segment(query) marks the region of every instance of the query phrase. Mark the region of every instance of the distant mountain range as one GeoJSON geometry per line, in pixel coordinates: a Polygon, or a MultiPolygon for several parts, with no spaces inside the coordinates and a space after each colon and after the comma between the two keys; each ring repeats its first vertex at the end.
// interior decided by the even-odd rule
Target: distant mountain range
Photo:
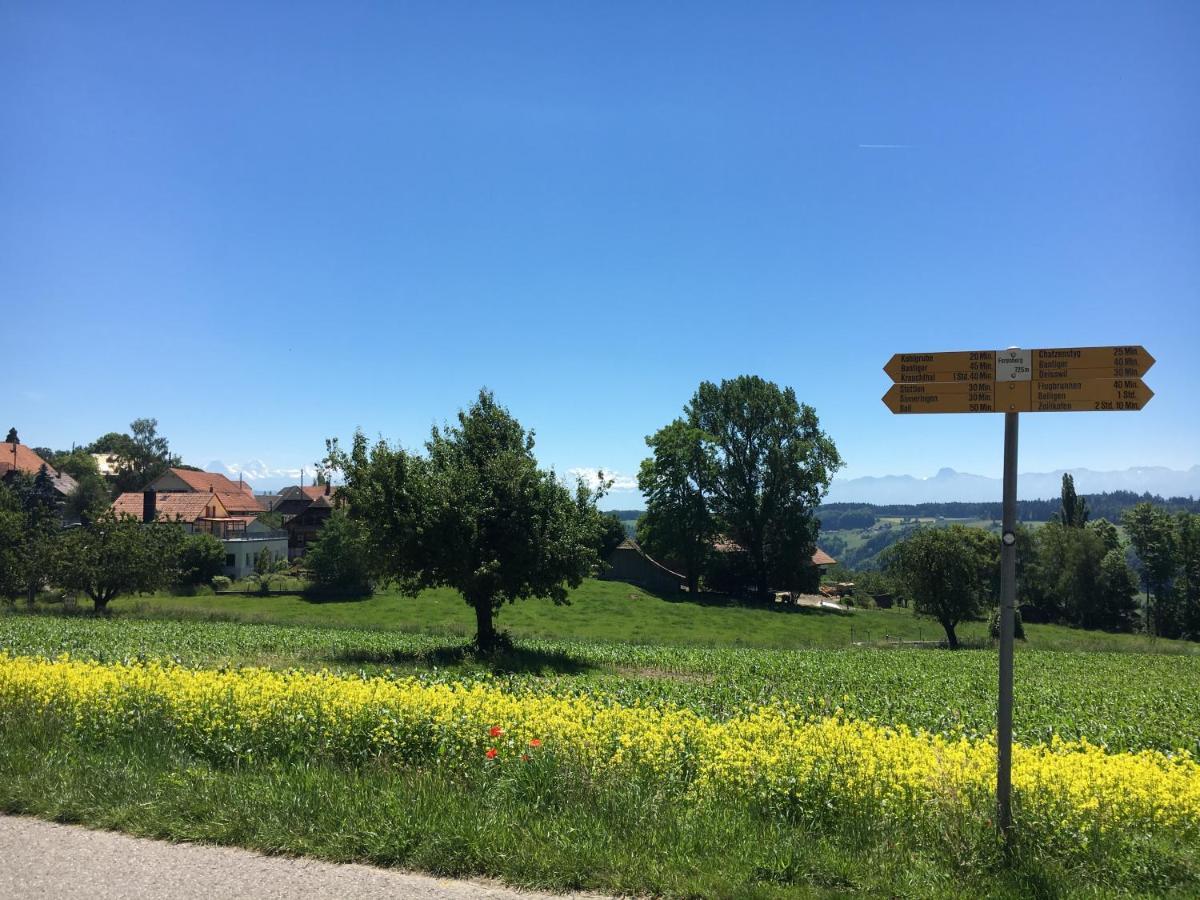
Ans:
{"type": "MultiPolygon", "coordinates": [[[[834,479],[824,503],[868,503],[880,505],[962,501],[966,502],[999,501],[1001,494],[1001,479],[961,472],[944,467],[931,477],[923,478],[907,475],[867,476],[849,479],[834,479]]],[[[1018,489],[1020,499],[1047,499],[1059,496],[1063,473],[1073,474],[1078,493],[1097,493],[1121,490],[1171,496],[1200,497],[1200,464],[1185,470],[1175,470],[1164,467],[1134,467],[1117,471],[1097,471],[1084,468],[1019,474],[1018,489]]],[[[208,471],[224,474],[234,480],[241,476],[257,492],[272,491],[300,482],[300,468],[272,468],[259,459],[231,465],[215,459],[204,468],[208,471]]],[[[640,495],[630,490],[631,496],[623,502],[612,498],[620,506],[642,507],[640,495]]],[[[315,476],[315,467],[304,467],[304,481],[311,484],[315,476]]]]}
{"type": "MultiPolygon", "coordinates": [[[[1001,497],[1002,479],[958,472],[948,467],[929,478],[920,478],[909,475],[867,476],[850,479],[834,479],[824,503],[846,502],[882,505],[964,501],[998,501],[1001,497]]],[[[1084,494],[1118,491],[1147,492],[1165,497],[1200,497],[1200,464],[1185,470],[1175,470],[1164,467],[1137,467],[1116,471],[1096,471],[1084,468],[1064,469],[1041,473],[1021,473],[1018,478],[1018,494],[1021,499],[1047,499],[1059,496],[1063,474],[1073,474],[1077,493],[1084,494]]]]}

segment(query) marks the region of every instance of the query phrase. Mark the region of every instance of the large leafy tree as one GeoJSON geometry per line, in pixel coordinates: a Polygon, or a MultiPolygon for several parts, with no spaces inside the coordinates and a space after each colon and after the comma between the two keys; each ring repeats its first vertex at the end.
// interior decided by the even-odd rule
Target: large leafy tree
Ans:
{"type": "Polygon", "coordinates": [[[979,530],[956,525],[944,528],[924,528],[889,548],[884,555],[886,570],[901,592],[909,598],[916,612],[936,619],[944,627],[949,647],[955,650],[959,645],[956,629],[961,622],[978,617],[992,596],[991,584],[998,552],[998,539],[979,530]],[[980,540],[979,535],[986,535],[988,542],[980,540]]]}
{"type": "Polygon", "coordinates": [[[798,401],[793,388],[782,388],[757,376],[742,376],[719,383],[702,382],[685,411],[689,426],[707,435],[713,450],[714,472],[706,491],[713,519],[747,552],[757,593],[765,597],[773,578],[780,584],[793,584],[809,570],[818,527],[813,514],[842,460],[832,440],[820,428],[815,409],[798,401]]]}
{"type": "Polygon", "coordinates": [[[71,529],[63,534],[55,581],[63,588],[83,593],[92,600],[97,613],[105,612],[109,603],[119,595],[158,590],[177,581],[180,551],[186,535],[180,526],[166,523],[145,525],[132,517],[115,518],[110,511],[88,526],[71,529]]]}
{"type": "Polygon", "coordinates": [[[693,594],[699,590],[699,579],[715,533],[715,523],[704,492],[716,479],[716,460],[712,442],[704,432],[681,419],[676,420],[645,439],[654,454],[642,462],[637,483],[646,499],[646,512],[638,523],[638,539],[651,555],[678,561],[682,565],[689,589],[693,594]]]}
{"type": "Polygon", "coordinates": [[[533,453],[534,437],[484,389],[470,409],[458,413],[457,425],[433,429],[424,457],[379,441],[371,448],[362,432],[357,433],[349,454],[331,444],[328,467],[344,472],[344,491],[351,516],[365,523],[370,532],[372,569],[377,576],[394,580],[406,594],[414,594],[425,587],[444,586],[457,590],[475,614],[479,649],[490,652],[501,642],[494,625],[495,614],[506,603],[531,597],[547,597],[560,604],[568,601],[568,588],[576,586],[599,564],[600,516],[596,509],[597,494],[578,481],[573,493],[551,472],[539,468],[533,453]]]}

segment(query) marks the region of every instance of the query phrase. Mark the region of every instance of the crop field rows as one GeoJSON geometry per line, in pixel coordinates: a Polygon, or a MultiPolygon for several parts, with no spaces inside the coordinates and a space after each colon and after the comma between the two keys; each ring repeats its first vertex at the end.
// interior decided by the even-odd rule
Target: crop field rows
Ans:
{"type": "MultiPolygon", "coordinates": [[[[521,639],[513,650],[484,666],[467,652],[465,641],[427,634],[229,623],[0,616],[0,652],[102,661],[166,660],[190,667],[297,667],[386,676],[415,675],[426,682],[489,681],[511,691],[603,695],[628,704],[675,705],[719,720],[779,699],[816,716],[838,709],[851,718],[915,727],[937,734],[982,738],[991,732],[995,715],[996,663],[991,651],[843,650],[781,651],[777,650],[688,648],[576,641],[521,639]]],[[[1084,739],[1113,751],[1186,750],[1200,757],[1200,656],[1022,650],[1017,653],[1016,740],[1026,743],[1084,739]]]]}

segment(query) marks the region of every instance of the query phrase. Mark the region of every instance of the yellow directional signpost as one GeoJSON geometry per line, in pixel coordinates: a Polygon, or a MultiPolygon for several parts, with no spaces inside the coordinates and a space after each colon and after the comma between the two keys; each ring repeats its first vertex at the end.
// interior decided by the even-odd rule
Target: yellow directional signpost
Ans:
{"type": "Polygon", "coordinates": [[[1011,831],[1011,770],[1014,618],[1016,587],[1016,517],[1018,422],[1020,412],[1139,411],[1154,395],[1141,379],[1156,360],[1141,345],[1103,347],[987,350],[894,354],[883,369],[894,382],[882,399],[894,414],[950,413],[1005,413],[1001,572],[1001,598],[997,740],[997,825],[1007,840],[1011,831]]]}

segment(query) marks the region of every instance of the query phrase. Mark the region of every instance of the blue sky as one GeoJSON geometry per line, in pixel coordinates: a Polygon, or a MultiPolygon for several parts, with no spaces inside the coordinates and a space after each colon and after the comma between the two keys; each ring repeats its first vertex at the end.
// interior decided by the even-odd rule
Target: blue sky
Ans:
{"type": "Polygon", "coordinates": [[[1022,419],[1022,470],[1197,464],[1200,453],[1200,4],[623,4],[56,4],[0,2],[0,341],[4,362],[3,425],[16,424],[26,443],[64,447],[151,415],[188,462],[261,460],[281,469],[313,462],[328,435],[348,437],[356,426],[412,446],[486,385],[538,434],[539,458],[561,470],[598,466],[631,476],[644,453],[643,437],[675,416],[701,381],[754,372],[792,387],[816,409],[848,461],[844,476],[1000,470],[1000,416],[891,416],[880,401],[888,383],[880,368],[894,351],[1143,343],[1159,360],[1146,379],[1158,395],[1141,414],[1032,414],[1022,419]]]}

